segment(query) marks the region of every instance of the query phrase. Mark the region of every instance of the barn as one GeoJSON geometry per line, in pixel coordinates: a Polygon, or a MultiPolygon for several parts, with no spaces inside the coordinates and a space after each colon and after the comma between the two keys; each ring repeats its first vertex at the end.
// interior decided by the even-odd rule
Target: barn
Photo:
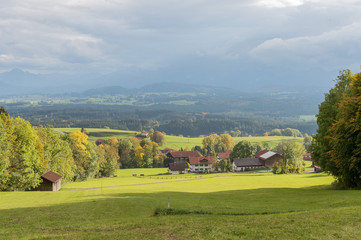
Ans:
{"type": "Polygon", "coordinates": [[[49,171],[41,175],[42,183],[34,190],[41,191],[59,191],[61,188],[61,182],[62,176],[59,175],[51,171],[49,171]]]}

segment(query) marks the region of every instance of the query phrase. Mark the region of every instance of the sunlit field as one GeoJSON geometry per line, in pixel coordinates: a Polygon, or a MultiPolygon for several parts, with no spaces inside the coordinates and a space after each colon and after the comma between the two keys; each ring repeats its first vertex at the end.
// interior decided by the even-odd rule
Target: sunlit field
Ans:
{"type": "Polygon", "coordinates": [[[118,170],[117,177],[95,179],[85,182],[64,184],[60,192],[0,192],[0,239],[173,239],[291,239],[358,239],[361,232],[361,191],[331,190],[333,178],[321,173],[294,175],[274,175],[270,173],[229,173],[205,174],[166,175],[167,169],[136,169],[118,170]],[[154,216],[156,209],[166,210],[169,198],[174,215],[166,215],[154,216]]]}

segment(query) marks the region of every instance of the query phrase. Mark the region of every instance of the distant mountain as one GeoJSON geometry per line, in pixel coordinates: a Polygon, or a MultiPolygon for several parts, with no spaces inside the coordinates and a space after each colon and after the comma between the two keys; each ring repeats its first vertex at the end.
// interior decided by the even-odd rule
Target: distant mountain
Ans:
{"type": "Polygon", "coordinates": [[[231,88],[219,87],[206,86],[191,84],[175,83],[167,82],[151,84],[138,88],[127,88],[116,86],[97,88],[92,89],[81,92],[72,93],[71,95],[77,97],[81,96],[84,97],[99,96],[112,95],[110,96],[119,95],[123,95],[128,96],[157,93],[155,94],[164,93],[184,93],[200,95],[209,96],[216,96],[229,98],[230,97],[238,97],[245,94],[231,88]]]}
{"type": "Polygon", "coordinates": [[[118,94],[125,95],[149,93],[164,93],[168,92],[181,93],[190,93],[229,97],[248,96],[248,97],[267,96],[293,97],[304,96],[314,96],[323,97],[324,89],[309,85],[303,84],[303,81],[299,81],[297,86],[285,83],[256,80],[252,79],[247,80],[245,75],[239,81],[235,82],[222,75],[212,74],[213,69],[209,69],[209,72],[202,76],[201,73],[196,73],[179,71],[176,75],[172,75],[166,71],[162,75],[160,71],[143,70],[132,68],[121,70],[107,74],[97,74],[93,73],[69,75],[67,74],[36,74],[27,72],[20,69],[14,69],[8,72],[0,73],[0,96],[17,95],[42,94],[58,94],[71,93],[82,94],[82,96],[116,95],[118,94]],[[194,81],[194,77],[200,80],[194,81]],[[212,79],[209,83],[206,79],[212,79]]]}

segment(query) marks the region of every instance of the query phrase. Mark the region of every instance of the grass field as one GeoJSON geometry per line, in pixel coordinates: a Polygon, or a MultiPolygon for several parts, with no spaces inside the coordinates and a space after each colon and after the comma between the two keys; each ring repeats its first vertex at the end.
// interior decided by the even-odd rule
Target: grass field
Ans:
{"type": "Polygon", "coordinates": [[[60,192],[0,192],[0,239],[262,239],[360,239],[361,229],[361,191],[347,191],[333,190],[329,187],[334,178],[321,173],[297,175],[249,174],[211,174],[201,175],[191,174],[174,176],[158,175],[166,172],[166,169],[130,169],[118,171],[118,177],[97,179],[86,182],[66,184],[60,192]],[[154,216],[155,208],[167,208],[168,196],[175,215],[154,216]],[[133,177],[132,174],[144,174],[144,177],[133,177]],[[89,188],[97,189],[85,190],[89,188]]]}
{"type": "MultiPolygon", "coordinates": [[[[116,137],[118,139],[122,139],[128,137],[132,137],[136,135],[136,131],[115,130],[111,129],[91,128],[85,128],[89,133],[89,139],[93,141],[99,138],[108,139],[112,137],[116,137]]],[[[165,138],[166,143],[160,148],[167,148],[178,149],[187,147],[190,149],[197,145],[202,146],[202,138],[193,138],[174,136],[166,135],[166,140],[165,138]]],[[[242,141],[248,141],[254,143],[260,142],[264,142],[268,143],[272,148],[282,141],[292,141],[303,142],[303,138],[285,137],[287,136],[269,136],[267,137],[238,137],[234,138],[235,143],[242,141]]],[[[56,130],[67,133],[73,132],[77,130],[82,130],[79,128],[55,128],[56,130]]]]}

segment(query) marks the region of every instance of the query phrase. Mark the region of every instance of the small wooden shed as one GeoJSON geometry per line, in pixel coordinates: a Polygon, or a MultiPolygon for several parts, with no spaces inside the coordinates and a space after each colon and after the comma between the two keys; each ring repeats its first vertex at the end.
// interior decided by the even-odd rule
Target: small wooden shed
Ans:
{"type": "Polygon", "coordinates": [[[47,171],[49,172],[44,173],[41,177],[43,181],[40,184],[36,189],[38,191],[59,191],[61,188],[61,182],[62,176],[59,175],[51,171],[47,171]]]}

